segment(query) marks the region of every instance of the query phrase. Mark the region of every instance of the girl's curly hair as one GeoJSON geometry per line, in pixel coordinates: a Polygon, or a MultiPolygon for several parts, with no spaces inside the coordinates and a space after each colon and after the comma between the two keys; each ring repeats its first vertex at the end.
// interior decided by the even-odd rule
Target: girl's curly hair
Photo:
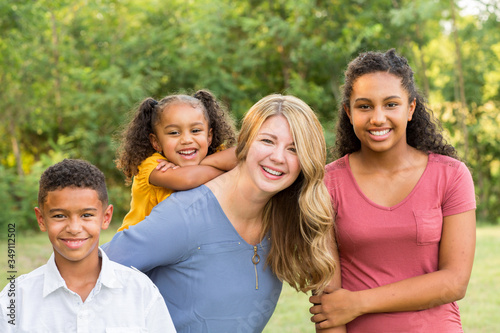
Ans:
{"type": "Polygon", "coordinates": [[[115,162],[118,168],[125,174],[127,183],[131,182],[133,176],[137,174],[139,165],[148,157],[155,153],[155,150],[150,142],[149,135],[154,132],[155,125],[160,121],[160,116],[162,112],[166,111],[169,106],[175,103],[185,103],[195,108],[199,108],[203,111],[213,135],[211,144],[208,148],[208,156],[218,150],[223,144],[225,148],[233,146],[236,142],[236,138],[234,122],[230,116],[220,104],[212,93],[207,90],[199,90],[192,96],[182,94],[170,95],[165,97],[158,101],[150,97],[143,100],[133,114],[133,118],[120,134],[120,145],[117,152],[117,158],[115,162]]]}
{"type": "Polygon", "coordinates": [[[415,85],[413,71],[405,58],[397,54],[393,48],[385,52],[365,52],[350,62],[345,73],[345,82],[343,88],[343,99],[338,109],[339,118],[337,122],[335,145],[332,152],[334,157],[338,158],[361,149],[361,144],[356,135],[344,108],[350,108],[350,99],[355,81],[363,75],[378,72],[387,72],[401,79],[402,86],[409,95],[409,102],[416,99],[416,107],[411,121],[407,123],[406,138],[409,145],[426,153],[430,152],[444,155],[459,159],[455,148],[446,142],[442,134],[442,128],[437,119],[433,116],[433,112],[427,107],[425,98],[420,94],[415,85]]]}

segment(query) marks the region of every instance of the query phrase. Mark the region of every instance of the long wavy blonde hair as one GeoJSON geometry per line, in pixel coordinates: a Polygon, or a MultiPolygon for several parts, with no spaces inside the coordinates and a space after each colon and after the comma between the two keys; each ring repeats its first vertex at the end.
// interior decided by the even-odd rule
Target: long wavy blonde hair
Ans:
{"type": "Polygon", "coordinates": [[[306,292],[312,289],[320,293],[332,278],[337,264],[332,256],[333,236],[333,212],[329,194],[323,182],[326,159],[326,145],[321,124],[312,109],[304,102],[296,97],[274,94],[262,98],[248,111],[242,123],[236,151],[237,157],[240,162],[245,160],[250,146],[265,120],[276,115],[283,115],[289,123],[301,169],[299,176],[293,184],[272,197],[265,207],[263,213],[263,238],[269,231],[271,238],[271,248],[267,259],[267,263],[280,280],[286,281],[297,290],[306,292]]]}

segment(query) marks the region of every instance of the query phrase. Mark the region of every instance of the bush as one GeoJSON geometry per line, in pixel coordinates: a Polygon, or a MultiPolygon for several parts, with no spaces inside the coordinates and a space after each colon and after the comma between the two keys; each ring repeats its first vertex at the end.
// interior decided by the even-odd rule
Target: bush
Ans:
{"type": "Polygon", "coordinates": [[[9,224],[15,223],[16,227],[16,231],[34,230],[38,230],[34,209],[37,204],[38,181],[41,174],[41,170],[35,170],[23,177],[19,177],[14,169],[9,169],[0,164],[0,210],[3,214],[0,214],[0,230],[6,231],[9,224]]]}

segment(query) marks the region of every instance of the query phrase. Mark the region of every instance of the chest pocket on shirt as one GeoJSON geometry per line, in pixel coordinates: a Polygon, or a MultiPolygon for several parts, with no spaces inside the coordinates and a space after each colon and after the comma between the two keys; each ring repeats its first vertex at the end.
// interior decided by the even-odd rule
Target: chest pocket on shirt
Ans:
{"type": "Polygon", "coordinates": [[[422,210],[414,211],[415,221],[416,219],[417,241],[417,245],[430,245],[439,242],[441,238],[443,219],[441,208],[426,210],[422,210]]]}

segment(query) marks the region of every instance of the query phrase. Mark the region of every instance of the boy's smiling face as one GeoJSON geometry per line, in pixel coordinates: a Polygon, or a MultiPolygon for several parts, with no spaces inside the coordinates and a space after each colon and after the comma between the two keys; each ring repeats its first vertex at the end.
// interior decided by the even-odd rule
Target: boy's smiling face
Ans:
{"type": "Polygon", "coordinates": [[[113,209],[112,205],[105,206],[99,199],[96,191],[88,188],[68,187],[62,189],[49,192],[43,206],[34,208],[40,229],[47,232],[54,249],[55,260],[58,265],[97,260],[98,256],[98,252],[99,238],[101,229],[107,229],[111,220],[113,209]]]}

